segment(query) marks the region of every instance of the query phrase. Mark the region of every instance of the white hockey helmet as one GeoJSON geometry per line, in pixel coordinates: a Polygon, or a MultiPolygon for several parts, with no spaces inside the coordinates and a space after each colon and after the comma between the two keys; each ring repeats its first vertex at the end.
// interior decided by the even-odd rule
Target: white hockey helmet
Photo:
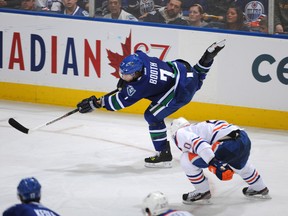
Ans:
{"type": "Polygon", "coordinates": [[[147,195],[147,197],[143,200],[142,209],[143,215],[148,215],[148,212],[150,212],[151,216],[156,216],[168,211],[169,207],[168,200],[165,195],[161,192],[157,191],[158,192],[153,192],[147,195]]]}
{"type": "Polygon", "coordinates": [[[170,130],[172,138],[175,139],[176,133],[178,130],[179,129],[190,124],[185,118],[181,117],[177,119],[174,119],[171,123],[171,125],[170,130]]]}

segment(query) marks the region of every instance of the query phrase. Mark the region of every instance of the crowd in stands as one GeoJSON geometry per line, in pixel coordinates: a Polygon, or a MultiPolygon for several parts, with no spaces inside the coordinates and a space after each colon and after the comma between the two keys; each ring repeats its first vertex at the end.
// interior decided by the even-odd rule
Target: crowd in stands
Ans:
{"type": "MultiPolygon", "coordinates": [[[[109,19],[124,20],[170,24],[210,28],[268,33],[268,0],[250,1],[252,0],[161,0],[95,0],[95,13],[94,17],[101,17],[109,19]]],[[[0,0],[0,7],[37,11],[46,11],[70,15],[85,16],[89,16],[89,0],[0,0]]],[[[283,34],[288,34],[288,0],[274,0],[275,15],[274,20],[274,33],[283,34]]]]}

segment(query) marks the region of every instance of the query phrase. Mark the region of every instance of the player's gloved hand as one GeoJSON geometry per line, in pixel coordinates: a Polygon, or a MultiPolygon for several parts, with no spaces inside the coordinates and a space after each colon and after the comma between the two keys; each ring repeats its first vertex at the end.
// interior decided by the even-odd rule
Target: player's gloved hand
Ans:
{"type": "Polygon", "coordinates": [[[218,160],[214,157],[209,163],[209,168],[208,166],[209,171],[210,171],[216,175],[220,180],[224,181],[231,180],[233,177],[234,172],[233,171],[228,165],[224,165],[223,162],[218,160]]]}
{"type": "Polygon", "coordinates": [[[227,40],[221,40],[223,41],[215,42],[210,46],[207,49],[201,58],[199,62],[202,66],[210,66],[214,58],[225,46],[225,41],[227,40]]]}
{"type": "Polygon", "coordinates": [[[127,82],[128,81],[126,81],[121,78],[120,78],[117,84],[117,89],[122,89],[126,86],[127,82]]]}
{"type": "Polygon", "coordinates": [[[87,113],[92,111],[96,109],[97,108],[101,108],[101,102],[99,98],[98,100],[95,96],[91,96],[91,97],[84,99],[80,102],[77,105],[78,108],[80,113],[87,113]]]}

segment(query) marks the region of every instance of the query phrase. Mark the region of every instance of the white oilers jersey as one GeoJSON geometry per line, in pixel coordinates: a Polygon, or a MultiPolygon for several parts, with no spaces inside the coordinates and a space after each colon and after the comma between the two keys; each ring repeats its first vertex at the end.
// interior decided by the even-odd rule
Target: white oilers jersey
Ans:
{"type": "Polygon", "coordinates": [[[224,137],[233,131],[241,129],[239,127],[231,124],[223,120],[209,120],[195,124],[191,124],[187,129],[190,131],[195,133],[209,143],[212,144],[224,137]]]}
{"type": "Polygon", "coordinates": [[[189,152],[195,154],[197,154],[207,163],[215,156],[211,148],[211,145],[232,132],[233,131],[241,129],[234,125],[230,124],[223,120],[209,120],[195,124],[192,124],[185,127],[179,129],[176,134],[175,142],[179,149],[183,152],[189,152]]]}

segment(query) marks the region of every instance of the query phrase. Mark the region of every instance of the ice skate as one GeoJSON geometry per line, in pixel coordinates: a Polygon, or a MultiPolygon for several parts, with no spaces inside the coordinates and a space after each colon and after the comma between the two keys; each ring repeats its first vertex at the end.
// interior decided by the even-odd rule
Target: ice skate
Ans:
{"type": "Polygon", "coordinates": [[[193,67],[200,73],[207,73],[209,70],[212,64],[215,57],[225,46],[226,39],[223,40],[218,42],[215,42],[207,48],[205,52],[202,56],[198,63],[193,67]]]}
{"type": "Polygon", "coordinates": [[[194,203],[210,204],[210,201],[211,195],[210,191],[207,191],[203,193],[201,193],[196,190],[193,191],[185,194],[183,194],[182,199],[184,204],[186,204],[190,205],[194,203]]]}
{"type": "Polygon", "coordinates": [[[249,198],[267,199],[271,199],[271,196],[269,194],[269,189],[266,187],[263,189],[259,191],[256,191],[252,189],[247,188],[249,187],[244,187],[242,191],[245,196],[249,198]]]}
{"type": "Polygon", "coordinates": [[[173,159],[170,148],[170,144],[169,141],[166,141],[166,146],[165,148],[166,150],[156,152],[156,155],[155,155],[151,157],[145,158],[145,167],[152,168],[171,168],[172,166],[172,159],[173,159]]]}
{"type": "Polygon", "coordinates": [[[220,50],[224,48],[226,40],[225,39],[214,43],[209,47],[208,47],[207,51],[212,54],[213,52],[214,56],[213,58],[215,57],[220,50]]]}
{"type": "Polygon", "coordinates": [[[149,168],[171,168],[172,166],[172,158],[173,158],[171,153],[170,148],[169,150],[158,152],[157,151],[156,155],[151,157],[145,158],[145,166],[149,168]]]}

